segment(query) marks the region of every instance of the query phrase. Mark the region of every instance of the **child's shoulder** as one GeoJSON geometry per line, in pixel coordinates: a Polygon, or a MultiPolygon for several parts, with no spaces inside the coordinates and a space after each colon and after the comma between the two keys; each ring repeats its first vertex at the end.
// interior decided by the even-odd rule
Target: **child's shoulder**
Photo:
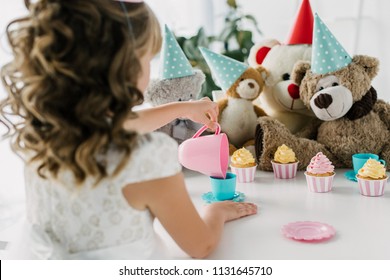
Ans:
{"type": "Polygon", "coordinates": [[[140,136],[138,148],[132,152],[128,162],[121,173],[124,175],[123,183],[130,183],[149,180],[171,176],[181,171],[181,166],[178,160],[178,155],[177,142],[164,133],[158,132],[155,132],[141,136],[140,136]]]}

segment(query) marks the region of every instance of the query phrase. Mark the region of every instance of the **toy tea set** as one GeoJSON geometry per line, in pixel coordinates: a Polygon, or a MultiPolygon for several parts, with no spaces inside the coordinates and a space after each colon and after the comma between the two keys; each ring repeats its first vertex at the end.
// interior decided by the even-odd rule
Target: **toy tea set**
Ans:
{"type": "MultiPolygon", "coordinates": [[[[360,193],[365,196],[383,196],[387,178],[385,167],[390,155],[388,140],[390,136],[390,128],[386,125],[389,121],[389,105],[385,102],[377,99],[376,91],[371,85],[371,81],[377,75],[379,61],[374,58],[362,55],[349,56],[345,50],[317,15],[313,18],[308,0],[303,0],[296,22],[308,27],[307,32],[299,33],[293,32],[294,38],[301,34],[310,34],[306,39],[290,45],[266,46],[252,52],[252,68],[203,48],[201,52],[228,98],[219,102],[221,112],[219,121],[225,136],[219,125],[214,135],[199,136],[208,128],[203,127],[191,138],[184,141],[179,147],[179,160],[184,167],[197,171],[210,177],[212,191],[201,196],[208,203],[224,200],[241,201],[245,199],[245,195],[236,191],[236,182],[250,182],[254,180],[254,174],[257,167],[256,163],[235,165],[233,153],[231,160],[231,173],[227,172],[229,159],[229,148],[247,146],[245,141],[253,139],[257,162],[260,170],[273,171],[276,179],[289,179],[295,177],[297,170],[306,169],[305,176],[309,191],[319,193],[331,192],[333,186],[334,166],[341,168],[353,166],[353,170],[346,172],[345,177],[358,183],[360,193]],[[288,61],[291,69],[283,71],[290,79],[281,82],[286,89],[277,94],[281,101],[287,95],[294,99],[288,101],[298,109],[309,108],[314,114],[309,118],[305,112],[303,119],[289,110],[278,109],[278,114],[270,113],[275,105],[271,98],[266,99],[268,93],[278,93],[268,88],[275,72],[268,60],[280,58],[284,65],[285,60],[280,54],[290,55],[297,43],[303,45],[302,56],[293,61],[288,61]],[[228,106],[233,102],[243,103],[247,97],[256,99],[259,94],[266,105],[267,116],[249,101],[248,106],[228,106]],[[255,128],[248,127],[243,134],[234,132],[232,119],[236,120],[244,117],[255,128]],[[294,133],[298,127],[288,125],[285,120],[300,124],[304,133],[294,133]],[[359,154],[360,147],[365,147],[372,154],[359,154]],[[290,154],[288,161],[277,157],[280,148],[280,155],[290,154]],[[318,92],[307,84],[317,81],[318,92]],[[338,152],[338,147],[349,147],[342,153],[338,152]],[[283,49],[276,58],[271,54],[283,49]],[[318,80],[316,75],[322,75],[322,79],[318,80]],[[306,55],[310,53],[312,41],[311,58],[306,55]],[[361,137],[362,133],[371,137],[361,137]],[[360,139],[359,144],[352,139],[360,139]],[[246,116],[243,111],[252,113],[246,116]],[[256,130],[256,135],[250,134],[256,130]],[[292,150],[297,152],[296,157],[292,150]]],[[[318,240],[332,237],[335,232],[331,226],[322,223],[306,221],[286,224],[281,231],[288,237],[299,240],[318,240]]],[[[238,149],[238,158],[245,158],[247,151],[238,149]]],[[[277,82],[273,87],[281,88],[277,82]]],[[[281,65],[275,61],[274,65],[281,65]]]]}
{"type": "Polygon", "coordinates": [[[225,133],[221,133],[221,129],[218,123],[215,134],[202,136],[201,135],[208,127],[204,126],[196,132],[192,138],[186,140],[181,144],[179,145],[178,154],[179,161],[184,167],[201,173],[210,177],[211,187],[212,191],[207,193],[203,194],[202,198],[207,202],[221,201],[225,200],[242,201],[245,199],[245,194],[236,191],[236,182],[237,178],[236,174],[228,172],[229,152],[229,144],[228,139],[225,133]]]}

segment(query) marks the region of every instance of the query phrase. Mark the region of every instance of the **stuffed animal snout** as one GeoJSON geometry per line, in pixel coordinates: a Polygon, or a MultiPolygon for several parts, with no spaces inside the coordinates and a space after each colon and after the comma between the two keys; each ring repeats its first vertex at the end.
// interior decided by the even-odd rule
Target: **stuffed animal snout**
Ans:
{"type": "Polygon", "coordinates": [[[260,87],[258,83],[253,79],[245,79],[241,81],[240,81],[236,89],[236,91],[242,99],[254,99],[259,95],[260,87]]]}
{"type": "Polygon", "coordinates": [[[332,76],[327,76],[319,80],[316,88],[317,92],[313,96],[310,101],[310,106],[316,116],[320,119],[325,121],[329,121],[337,119],[343,117],[349,111],[353,104],[353,99],[352,94],[350,90],[344,86],[339,84],[339,82],[336,76],[330,75],[332,76]]]}

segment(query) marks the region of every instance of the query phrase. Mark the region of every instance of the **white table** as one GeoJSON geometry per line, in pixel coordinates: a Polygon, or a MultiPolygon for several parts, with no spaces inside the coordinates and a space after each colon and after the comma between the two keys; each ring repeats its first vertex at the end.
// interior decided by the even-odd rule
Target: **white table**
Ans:
{"type": "MultiPolygon", "coordinates": [[[[297,177],[293,179],[274,179],[273,173],[257,171],[255,181],[251,183],[238,183],[237,190],[246,194],[246,200],[258,204],[259,210],[257,215],[230,222],[226,225],[221,242],[216,251],[209,256],[210,259],[328,259],[381,259],[390,260],[390,190],[388,184],[382,197],[366,197],[359,194],[357,183],[346,179],[343,174],[348,170],[337,170],[332,191],[328,193],[313,193],[308,190],[303,172],[298,172],[297,177]],[[295,241],[282,236],[281,227],[285,224],[296,221],[319,221],[333,226],[336,230],[336,235],[327,241],[319,242],[309,242],[295,241]]],[[[204,203],[200,195],[210,190],[209,177],[186,171],[186,181],[188,190],[197,208],[201,211],[204,203]]],[[[156,228],[169,248],[169,258],[186,258],[185,254],[177,247],[161,226],[157,223],[156,228]]]]}
{"type": "MultiPolygon", "coordinates": [[[[336,170],[333,191],[328,193],[313,193],[308,191],[303,172],[298,172],[297,177],[293,179],[274,179],[273,173],[257,171],[255,181],[251,183],[238,183],[236,190],[245,193],[247,201],[253,202],[259,205],[259,211],[257,215],[230,222],[226,225],[221,242],[215,252],[210,255],[208,259],[301,259],[383,259],[390,260],[390,190],[388,184],[383,197],[366,197],[359,194],[357,183],[344,178],[345,170],[336,170]],[[281,235],[281,226],[294,221],[318,221],[332,225],[336,230],[336,235],[327,241],[310,243],[291,240],[281,235]]],[[[15,223],[4,230],[0,230],[0,240],[9,242],[8,248],[0,251],[0,259],[30,258],[30,255],[21,254],[26,245],[15,242],[23,232],[25,224],[23,216],[19,215],[15,223]]],[[[201,195],[210,190],[209,177],[186,170],[185,174],[187,187],[197,209],[201,212],[204,205],[201,195]]],[[[154,226],[160,238],[159,251],[155,256],[156,259],[190,259],[174,242],[157,221],[154,226]]]]}

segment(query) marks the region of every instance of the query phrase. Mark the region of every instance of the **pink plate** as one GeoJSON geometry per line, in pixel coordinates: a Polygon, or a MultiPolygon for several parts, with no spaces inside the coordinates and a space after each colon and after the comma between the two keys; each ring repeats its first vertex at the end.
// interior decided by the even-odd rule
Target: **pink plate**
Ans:
{"type": "Polygon", "coordinates": [[[296,222],[287,224],[282,227],[282,232],[286,237],[291,238],[298,240],[307,240],[305,241],[318,240],[327,239],[333,236],[336,232],[334,228],[330,225],[318,222],[304,221],[302,222],[296,222]]]}

